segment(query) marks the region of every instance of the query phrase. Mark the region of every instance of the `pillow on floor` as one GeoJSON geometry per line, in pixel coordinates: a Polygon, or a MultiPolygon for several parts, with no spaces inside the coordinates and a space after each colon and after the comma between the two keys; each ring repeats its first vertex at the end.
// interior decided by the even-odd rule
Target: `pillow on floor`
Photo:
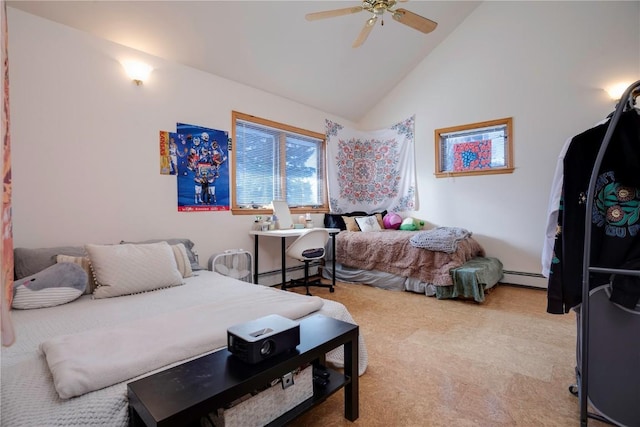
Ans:
{"type": "Polygon", "coordinates": [[[87,244],[85,247],[89,255],[92,270],[98,285],[93,294],[95,298],[104,298],[139,293],[183,284],[183,277],[178,269],[172,249],[166,241],[156,243],[144,244],[129,244],[107,245],[87,244]]]}
{"type": "Polygon", "coordinates": [[[33,275],[16,280],[13,285],[14,295],[12,303],[12,308],[17,309],[32,309],[48,307],[64,304],[73,301],[79,297],[84,293],[87,283],[87,273],[79,264],[65,262],[52,265],[33,275]]]}

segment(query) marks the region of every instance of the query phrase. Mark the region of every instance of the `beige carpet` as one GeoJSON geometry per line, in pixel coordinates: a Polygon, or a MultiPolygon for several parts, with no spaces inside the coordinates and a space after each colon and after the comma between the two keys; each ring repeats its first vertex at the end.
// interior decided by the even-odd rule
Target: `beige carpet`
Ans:
{"type": "MultiPolygon", "coordinates": [[[[488,426],[576,426],[580,425],[578,399],[568,392],[568,386],[574,382],[576,320],[574,314],[552,315],[546,313],[546,291],[503,285],[497,286],[481,305],[471,301],[441,300],[414,293],[384,290],[368,286],[339,283],[334,294],[323,288],[312,288],[312,294],[344,303],[360,327],[368,350],[369,364],[367,371],[360,379],[360,417],[354,424],[343,418],[343,390],[338,392],[294,422],[292,426],[488,426]]],[[[606,425],[590,419],[589,426],[606,425]]]]}

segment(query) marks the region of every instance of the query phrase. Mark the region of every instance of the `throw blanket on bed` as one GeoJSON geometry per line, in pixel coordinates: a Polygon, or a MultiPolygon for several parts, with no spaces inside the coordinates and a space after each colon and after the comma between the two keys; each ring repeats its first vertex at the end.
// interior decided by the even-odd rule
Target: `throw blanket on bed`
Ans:
{"type": "Polygon", "coordinates": [[[384,230],[376,232],[354,232],[342,231],[336,237],[336,249],[337,261],[348,267],[370,270],[378,270],[406,277],[417,278],[424,282],[438,286],[448,286],[453,284],[449,270],[458,267],[476,256],[484,256],[484,249],[471,236],[458,242],[456,252],[449,253],[418,248],[411,245],[410,239],[421,231],[384,230]]]}
{"type": "Polygon", "coordinates": [[[458,243],[464,239],[469,237],[473,234],[464,228],[452,227],[436,227],[436,228],[419,232],[410,238],[411,245],[418,248],[422,248],[434,251],[440,251],[448,253],[452,253],[456,251],[458,246],[458,243]]]}
{"type": "Polygon", "coordinates": [[[138,320],[116,327],[60,336],[43,342],[41,346],[54,379],[55,388],[62,400],[112,385],[169,364],[217,349],[226,345],[226,331],[228,326],[272,314],[277,314],[294,320],[320,309],[324,303],[317,297],[309,298],[295,293],[263,292],[249,300],[243,296],[181,310],[155,317],[138,320]]]}

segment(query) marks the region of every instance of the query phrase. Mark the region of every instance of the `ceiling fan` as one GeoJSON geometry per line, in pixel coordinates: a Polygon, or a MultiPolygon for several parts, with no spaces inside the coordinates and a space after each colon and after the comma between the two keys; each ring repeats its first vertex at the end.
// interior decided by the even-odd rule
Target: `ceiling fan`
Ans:
{"type": "Polygon", "coordinates": [[[382,26],[384,25],[383,16],[385,11],[390,13],[393,19],[401,23],[424,33],[431,33],[436,27],[438,23],[402,8],[397,9],[393,9],[397,2],[405,2],[409,0],[363,0],[360,6],[310,13],[305,16],[307,20],[311,21],[357,13],[363,11],[368,11],[373,15],[366,21],[364,26],[357,38],[351,46],[355,48],[361,46],[365,41],[379,18],[382,26]]]}

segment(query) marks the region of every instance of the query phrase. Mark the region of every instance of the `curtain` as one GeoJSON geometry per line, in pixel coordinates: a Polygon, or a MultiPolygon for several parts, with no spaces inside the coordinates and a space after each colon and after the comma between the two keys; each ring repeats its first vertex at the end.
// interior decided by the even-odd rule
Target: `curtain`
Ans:
{"type": "Polygon", "coordinates": [[[416,186],[414,152],[414,125],[415,115],[386,129],[363,132],[349,128],[326,119],[328,188],[331,213],[344,213],[356,211],[371,213],[383,211],[403,212],[416,210],[416,186]]]}
{"type": "Polygon", "coordinates": [[[9,75],[8,52],[8,34],[6,4],[5,0],[0,0],[0,13],[2,14],[0,34],[2,38],[1,52],[3,80],[3,96],[1,126],[2,145],[1,154],[3,161],[2,169],[3,179],[3,192],[1,217],[2,237],[0,252],[2,297],[0,307],[0,323],[2,342],[3,347],[11,345],[15,339],[13,327],[10,315],[11,302],[13,294],[12,290],[13,284],[13,246],[11,204],[11,172],[10,139],[9,127],[10,123],[9,106],[9,75]]]}

